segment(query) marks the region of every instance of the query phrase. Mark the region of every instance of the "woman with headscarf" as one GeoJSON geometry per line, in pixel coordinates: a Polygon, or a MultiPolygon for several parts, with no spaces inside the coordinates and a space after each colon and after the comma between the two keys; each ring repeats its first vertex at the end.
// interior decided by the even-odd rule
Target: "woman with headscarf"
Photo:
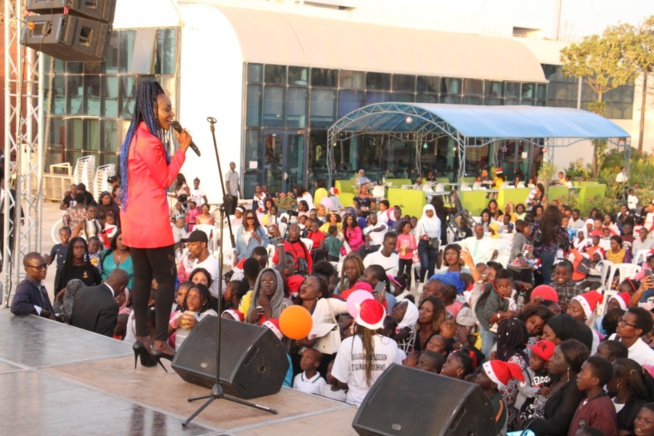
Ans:
{"type": "Polygon", "coordinates": [[[422,216],[418,222],[416,228],[416,236],[419,241],[418,246],[418,252],[420,260],[420,274],[419,281],[425,280],[425,273],[429,273],[427,277],[433,276],[438,255],[441,232],[441,222],[437,215],[433,205],[429,204],[424,206],[422,216]]]}
{"type": "Polygon", "coordinates": [[[594,335],[591,329],[583,323],[566,314],[560,314],[549,319],[543,328],[542,339],[551,341],[556,345],[568,339],[576,339],[582,343],[594,354],[597,349],[593,349],[594,335]]]}
{"type": "Polygon", "coordinates": [[[396,340],[398,347],[406,353],[410,352],[413,345],[415,336],[416,326],[419,316],[419,311],[416,305],[409,300],[405,300],[399,303],[392,308],[391,316],[397,321],[398,325],[396,331],[390,337],[396,340]]]}
{"type": "Polygon", "coordinates": [[[260,272],[255,283],[254,290],[251,301],[253,302],[249,307],[245,317],[247,323],[262,325],[266,320],[273,319],[278,319],[282,311],[287,307],[293,305],[292,301],[284,297],[284,283],[280,273],[276,270],[271,268],[266,268],[260,272]]]}

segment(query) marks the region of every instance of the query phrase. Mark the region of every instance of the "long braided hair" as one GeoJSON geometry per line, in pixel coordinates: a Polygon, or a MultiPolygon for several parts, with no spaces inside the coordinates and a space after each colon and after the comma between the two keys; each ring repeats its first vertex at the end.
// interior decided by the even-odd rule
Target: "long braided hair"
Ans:
{"type": "MultiPolygon", "coordinates": [[[[143,81],[138,85],[133,117],[124,142],[121,147],[120,154],[120,166],[121,188],[119,192],[119,198],[123,208],[127,209],[128,193],[128,168],[127,168],[129,153],[133,137],[140,123],[144,121],[151,134],[158,137],[164,144],[167,134],[160,126],[156,115],[158,110],[157,101],[157,97],[165,93],[163,89],[159,83],[155,81],[143,81]]],[[[167,164],[170,160],[166,146],[163,146],[167,164]]]]}

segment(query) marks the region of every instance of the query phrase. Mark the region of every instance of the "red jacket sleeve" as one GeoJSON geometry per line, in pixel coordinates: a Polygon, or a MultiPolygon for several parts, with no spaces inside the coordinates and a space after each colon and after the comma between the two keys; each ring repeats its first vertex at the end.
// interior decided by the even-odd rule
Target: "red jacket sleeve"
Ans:
{"type": "Polygon", "coordinates": [[[137,150],[141,159],[148,169],[152,177],[162,188],[167,189],[175,179],[181,168],[185,160],[185,154],[183,150],[178,150],[173,156],[168,165],[166,162],[166,158],[164,150],[160,141],[154,136],[150,136],[147,141],[146,147],[137,150]],[[167,167],[167,172],[161,171],[163,167],[167,167]]]}

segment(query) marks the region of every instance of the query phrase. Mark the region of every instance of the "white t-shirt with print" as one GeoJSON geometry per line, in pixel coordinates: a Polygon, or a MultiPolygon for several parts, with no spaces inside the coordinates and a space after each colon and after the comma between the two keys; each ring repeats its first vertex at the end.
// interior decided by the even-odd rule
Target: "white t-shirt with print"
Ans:
{"type": "Polygon", "coordinates": [[[402,356],[396,343],[393,339],[379,335],[373,336],[373,346],[375,357],[372,366],[372,374],[370,386],[366,380],[365,363],[363,356],[363,343],[359,335],[343,339],[332,369],[332,376],[348,386],[347,403],[359,406],[372,385],[389,366],[394,363],[402,365],[402,356]]]}

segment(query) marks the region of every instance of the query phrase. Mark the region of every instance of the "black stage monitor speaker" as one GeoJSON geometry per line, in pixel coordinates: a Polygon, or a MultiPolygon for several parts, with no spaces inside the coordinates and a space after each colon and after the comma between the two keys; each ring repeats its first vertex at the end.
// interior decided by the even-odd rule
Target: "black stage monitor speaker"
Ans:
{"type": "Polygon", "coordinates": [[[64,14],[55,15],[34,15],[26,16],[20,43],[26,46],[65,61],[100,61],[104,60],[112,26],[101,22],[64,14]]]}
{"type": "Polygon", "coordinates": [[[490,436],[496,434],[492,406],[480,388],[475,384],[395,364],[389,367],[379,378],[371,388],[358,410],[352,425],[359,435],[393,435],[490,436]]]}
{"type": "Polygon", "coordinates": [[[116,0],[27,0],[25,10],[39,14],[68,14],[83,17],[108,23],[113,23],[116,4],[116,0]]]}
{"type": "MultiPolygon", "coordinates": [[[[254,398],[279,392],[289,367],[285,346],[268,328],[231,320],[223,319],[221,326],[221,347],[220,380],[223,390],[227,394],[246,399],[254,398]]],[[[172,367],[185,381],[210,388],[214,385],[216,370],[216,317],[206,316],[196,327],[184,341],[173,359],[172,367]]]]}

